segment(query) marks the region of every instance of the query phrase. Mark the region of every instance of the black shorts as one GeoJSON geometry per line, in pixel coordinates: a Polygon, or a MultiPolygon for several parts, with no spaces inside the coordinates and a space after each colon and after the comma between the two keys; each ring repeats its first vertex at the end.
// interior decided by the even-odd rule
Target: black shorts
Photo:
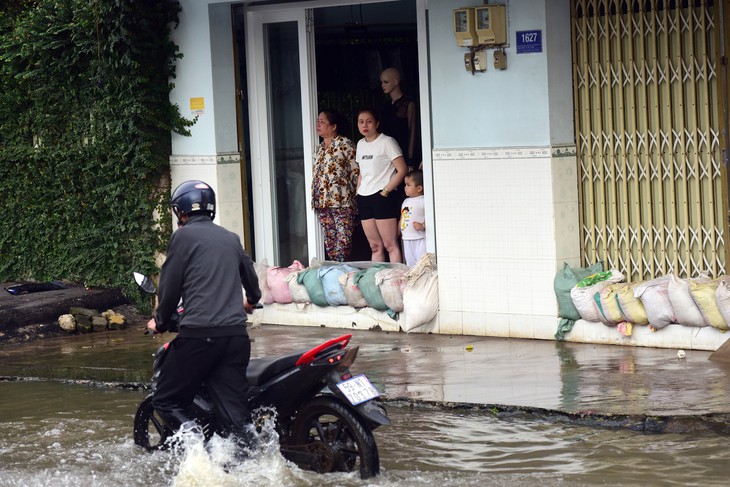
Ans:
{"type": "Polygon", "coordinates": [[[387,197],[382,196],[380,192],[367,196],[357,195],[357,202],[359,217],[361,221],[371,219],[382,220],[386,219],[399,218],[403,199],[400,191],[396,190],[389,193],[387,197]]]}

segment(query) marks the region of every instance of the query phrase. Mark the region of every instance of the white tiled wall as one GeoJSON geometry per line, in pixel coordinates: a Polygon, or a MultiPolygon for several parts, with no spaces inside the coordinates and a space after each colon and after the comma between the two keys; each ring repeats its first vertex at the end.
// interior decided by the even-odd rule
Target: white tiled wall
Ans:
{"type": "Polygon", "coordinates": [[[202,180],[211,185],[216,193],[217,203],[216,222],[238,235],[243,240],[242,196],[240,164],[232,163],[218,163],[225,156],[207,155],[178,155],[170,157],[172,184],[173,189],[183,181],[194,179],[202,180]]]}
{"type": "Polygon", "coordinates": [[[440,333],[453,333],[536,338],[552,338],[556,330],[557,309],[553,288],[553,281],[557,266],[556,245],[559,241],[565,256],[579,258],[576,178],[569,171],[570,160],[554,162],[549,148],[435,150],[433,161],[435,214],[440,298],[439,329],[440,333]],[[556,230],[556,212],[560,212],[560,225],[571,226],[575,233],[574,249],[563,241],[556,230]],[[566,183],[554,183],[555,171],[570,180],[566,183]],[[555,187],[560,188],[560,196],[556,202],[555,187]]]}

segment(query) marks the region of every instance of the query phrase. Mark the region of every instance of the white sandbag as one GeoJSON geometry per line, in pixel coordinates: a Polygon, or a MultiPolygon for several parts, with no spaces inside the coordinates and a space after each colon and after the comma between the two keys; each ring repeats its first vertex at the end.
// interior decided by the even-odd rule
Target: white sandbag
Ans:
{"type": "Polygon", "coordinates": [[[292,302],[297,303],[311,303],[308,292],[304,285],[298,282],[298,276],[299,272],[294,272],[287,276],[285,279],[289,287],[290,295],[291,293],[292,302]]]}
{"type": "Polygon", "coordinates": [[[611,270],[607,275],[606,279],[589,286],[582,286],[585,280],[581,281],[571,289],[571,297],[574,305],[583,319],[589,321],[600,321],[600,313],[595,301],[595,295],[601,291],[605,286],[622,281],[624,278],[623,274],[615,270],[611,270]]]}
{"type": "Polygon", "coordinates": [[[677,319],[668,295],[668,284],[671,276],[663,276],[645,282],[637,286],[634,290],[634,297],[640,299],[645,309],[649,325],[656,329],[661,329],[672,323],[677,323],[677,319]]]}
{"type": "MultiPolygon", "coordinates": [[[[669,274],[668,297],[674,311],[678,324],[688,326],[703,327],[709,325],[702,316],[701,311],[693,299],[690,290],[689,280],[679,278],[673,274],[669,274]]],[[[704,276],[692,280],[698,283],[711,281],[708,277],[704,276]]]]}
{"type": "Polygon", "coordinates": [[[715,298],[719,311],[724,321],[726,326],[730,326],[730,276],[720,276],[718,287],[716,291],[715,298]]]}
{"type": "Polygon", "coordinates": [[[438,290],[438,280],[437,271],[428,271],[419,272],[418,277],[412,276],[412,280],[407,280],[403,294],[403,302],[404,308],[402,324],[401,326],[405,332],[410,332],[430,322],[436,315],[439,309],[438,290]]]}
{"type": "Polygon", "coordinates": [[[403,293],[405,286],[404,276],[409,269],[397,268],[379,270],[375,275],[375,283],[380,289],[383,300],[390,310],[401,313],[404,309],[403,300],[403,293]]]}
{"type": "Polygon", "coordinates": [[[259,284],[260,289],[262,294],[261,302],[265,304],[272,304],[274,300],[267,283],[267,271],[269,266],[266,259],[262,259],[259,263],[254,263],[254,268],[258,278],[259,284]]]}
{"type": "Polygon", "coordinates": [[[337,278],[342,286],[348,305],[354,308],[363,308],[368,306],[367,300],[365,298],[357,285],[354,281],[354,277],[357,271],[353,271],[342,274],[337,278]]]}

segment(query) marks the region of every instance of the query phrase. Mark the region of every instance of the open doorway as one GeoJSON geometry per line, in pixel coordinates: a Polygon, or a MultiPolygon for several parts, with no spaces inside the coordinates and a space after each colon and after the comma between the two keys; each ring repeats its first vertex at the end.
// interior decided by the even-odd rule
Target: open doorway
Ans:
{"type": "MultiPolygon", "coordinates": [[[[385,68],[396,68],[400,73],[402,91],[419,105],[419,78],[416,9],[415,0],[400,0],[402,1],[319,8],[314,11],[317,100],[317,109],[333,108],[342,114],[347,124],[339,132],[356,143],[361,137],[357,129],[357,113],[360,108],[369,107],[379,111],[391,100],[381,89],[380,76],[385,68]]],[[[360,225],[357,220],[354,235],[350,261],[369,260],[371,255],[368,243],[360,225]]]]}

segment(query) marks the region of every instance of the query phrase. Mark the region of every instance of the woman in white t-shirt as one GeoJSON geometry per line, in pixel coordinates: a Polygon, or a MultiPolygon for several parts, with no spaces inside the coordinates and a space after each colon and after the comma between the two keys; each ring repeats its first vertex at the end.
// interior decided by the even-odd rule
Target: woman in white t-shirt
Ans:
{"type": "Polygon", "coordinates": [[[387,254],[389,263],[402,262],[402,255],[398,240],[398,220],[400,216],[400,208],[403,197],[397,188],[402,182],[407,172],[407,167],[399,146],[395,139],[378,132],[379,121],[373,109],[361,109],[358,113],[358,129],[364,138],[357,142],[356,160],[360,168],[360,174],[358,179],[357,204],[363,230],[370,246],[372,255],[371,260],[385,263],[387,254]]]}

